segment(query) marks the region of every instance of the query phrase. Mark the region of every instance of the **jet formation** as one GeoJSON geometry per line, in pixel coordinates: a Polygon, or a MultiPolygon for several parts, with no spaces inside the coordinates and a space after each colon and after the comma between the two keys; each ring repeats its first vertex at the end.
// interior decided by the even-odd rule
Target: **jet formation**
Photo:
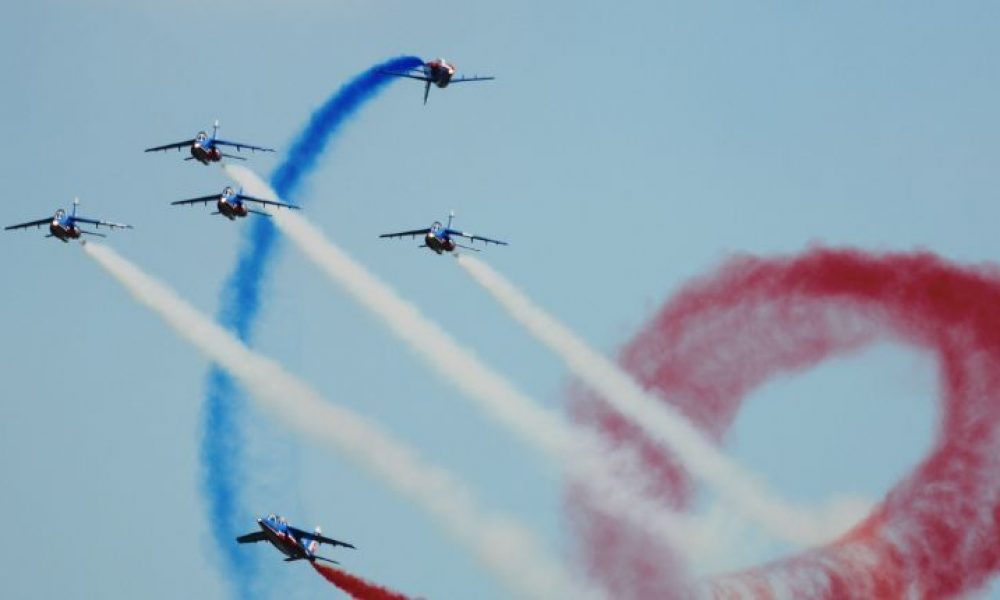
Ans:
{"type": "MultiPolygon", "coordinates": [[[[335,560],[316,554],[321,543],[355,549],[352,544],[323,536],[319,526],[311,532],[291,526],[282,516],[271,514],[257,519],[258,530],[236,537],[238,544],[268,542],[286,556],[285,562],[304,560],[311,562],[322,561],[338,564],[335,560]]],[[[232,222],[252,214],[271,217],[267,209],[283,209],[299,210],[299,206],[273,199],[257,198],[227,185],[220,193],[173,201],[171,205],[214,205],[213,215],[221,215],[232,222]]],[[[242,156],[225,152],[227,148],[257,152],[275,152],[272,148],[218,138],[219,123],[216,119],[210,136],[206,131],[199,131],[193,138],[169,144],[146,148],[145,153],[187,149],[190,155],[184,161],[196,160],[205,166],[225,159],[247,160],[242,156]]],[[[85,229],[81,226],[105,227],[109,230],[131,229],[132,225],[77,215],[79,199],[75,199],[69,213],[60,207],[52,216],[8,226],[4,230],[13,230],[48,227],[47,237],[55,238],[65,243],[85,235],[107,237],[102,232],[85,229]]],[[[455,212],[451,212],[445,226],[438,220],[426,228],[382,234],[380,238],[394,238],[424,236],[422,246],[440,255],[461,248],[479,252],[478,248],[461,244],[456,239],[505,246],[507,242],[451,228],[455,212]]],[[[407,71],[382,71],[386,75],[414,79],[424,82],[424,105],[432,85],[443,89],[454,83],[494,80],[492,76],[455,77],[456,67],[443,59],[435,59],[407,71]]]]}

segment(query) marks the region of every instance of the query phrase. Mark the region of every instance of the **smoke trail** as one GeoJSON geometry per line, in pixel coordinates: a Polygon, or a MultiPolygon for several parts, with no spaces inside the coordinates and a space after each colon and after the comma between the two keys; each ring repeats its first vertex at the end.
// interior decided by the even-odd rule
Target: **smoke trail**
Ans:
{"type": "Polygon", "coordinates": [[[858,512],[845,515],[840,505],[823,516],[792,505],[770,492],[765,485],[725,456],[679,412],[647,392],[627,373],[593,349],[572,331],[536,305],[513,285],[485,263],[469,255],[459,255],[458,264],[536,338],[558,355],[572,372],[602,397],[612,408],[638,426],[652,441],[672,450],[682,464],[697,478],[704,480],[735,508],[761,525],[773,536],[793,543],[814,545],[826,542],[841,534],[867,514],[871,507],[860,507],[858,512]]]}
{"type": "MultiPolygon", "coordinates": [[[[207,376],[201,458],[203,473],[203,487],[208,502],[209,520],[218,525],[213,530],[216,544],[224,558],[228,579],[238,586],[236,596],[243,599],[251,596],[254,575],[258,572],[250,554],[239,551],[231,542],[241,527],[240,519],[248,513],[239,504],[247,474],[242,463],[241,423],[244,416],[244,401],[225,370],[213,366],[207,376]]],[[[410,55],[391,59],[366,70],[344,85],[313,113],[307,125],[294,140],[285,159],[272,175],[272,184],[287,198],[293,198],[327,147],[329,141],[354,114],[396,78],[384,75],[382,70],[405,70],[422,63],[421,59],[410,55]]],[[[218,320],[245,342],[251,342],[252,329],[261,308],[261,287],[271,258],[277,248],[275,230],[268,219],[253,219],[245,235],[237,264],[222,290],[218,320]]]]}
{"type": "Polygon", "coordinates": [[[311,563],[315,570],[322,576],[341,590],[356,600],[408,600],[407,596],[372,583],[332,566],[315,561],[311,563]]]}
{"type": "Polygon", "coordinates": [[[314,391],[273,361],[255,353],[231,334],[211,321],[179,297],[171,289],[147,275],[108,247],[90,243],[83,246],[85,253],[122,284],[137,301],[151,309],[182,338],[192,344],[236,379],[273,417],[292,429],[330,446],[419,506],[451,537],[465,546],[512,592],[538,598],[578,598],[595,597],[593,593],[578,587],[555,561],[541,553],[542,544],[530,531],[507,518],[485,513],[479,508],[472,492],[445,470],[423,462],[416,451],[397,441],[371,421],[345,408],[327,403],[314,391]]]}
{"type": "MultiPolygon", "coordinates": [[[[811,367],[832,356],[850,352],[875,339],[886,339],[926,349],[938,357],[940,367],[942,414],[938,436],[929,455],[888,492],[883,502],[856,528],[832,544],[786,559],[706,582],[703,590],[717,597],[902,598],[948,598],[976,591],[1000,570],[1000,390],[1000,270],[956,266],[928,253],[880,254],[818,248],[792,258],[732,260],[711,277],[688,286],[667,303],[624,350],[621,363],[645,386],[655,389],[712,434],[720,438],[734,418],[745,395],[771,377],[811,367]]],[[[583,501],[576,509],[584,516],[583,545],[591,565],[618,598],[621,572],[636,573],[636,547],[643,548],[642,534],[627,523],[595,516],[583,501]]],[[[645,445],[646,433],[599,415],[596,424],[626,443],[645,445]]],[[[685,474],[668,465],[659,470],[669,494],[686,485],[685,474]]],[[[641,574],[647,582],[671,583],[649,569],[641,574]]]]}
{"type": "Polygon", "coordinates": [[[295,198],[305,175],[314,169],[319,158],[326,149],[328,142],[344,123],[363,105],[378,94],[385,86],[399,78],[385,75],[383,71],[406,71],[423,63],[421,58],[414,56],[404,56],[394,58],[372,67],[346,84],[310,117],[310,121],[294,142],[285,160],[271,176],[271,185],[282,197],[291,200],[295,198]]]}
{"type": "MultiPolygon", "coordinates": [[[[639,459],[630,452],[619,452],[585,428],[575,427],[553,412],[545,409],[513,387],[506,379],[486,366],[469,350],[462,347],[435,324],[331,242],[306,220],[292,212],[280,210],[272,213],[276,225],[326,274],[344,287],[355,300],[378,317],[437,372],[478,403],[486,412],[540,450],[584,485],[596,506],[609,513],[621,514],[670,541],[691,560],[703,555],[715,540],[695,536],[693,520],[675,514],[661,503],[649,499],[639,483],[644,479],[639,471],[639,459]]],[[[279,198],[251,170],[238,165],[227,165],[225,171],[247,190],[260,197],[279,198]]]]}

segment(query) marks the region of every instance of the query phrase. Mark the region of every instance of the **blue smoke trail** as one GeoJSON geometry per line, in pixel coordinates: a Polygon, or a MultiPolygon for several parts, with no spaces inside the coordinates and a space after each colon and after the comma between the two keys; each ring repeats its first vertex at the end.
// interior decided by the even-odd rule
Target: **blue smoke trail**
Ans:
{"type": "MultiPolygon", "coordinates": [[[[246,402],[229,376],[214,365],[208,375],[203,417],[204,425],[201,452],[204,491],[208,502],[208,517],[214,540],[223,557],[225,576],[235,586],[234,593],[237,598],[252,598],[260,593],[254,582],[257,554],[238,547],[233,540],[253,524],[252,515],[241,503],[246,472],[241,451],[241,420],[246,410],[246,402]]],[[[424,64],[419,57],[401,56],[371,67],[344,85],[312,114],[308,123],[295,139],[285,159],[272,174],[270,184],[282,199],[293,202],[306,176],[314,169],[332,137],[365,104],[397,78],[385,75],[383,70],[406,70],[424,64]]],[[[244,238],[239,259],[222,292],[219,321],[245,342],[250,343],[254,324],[261,309],[261,292],[267,269],[277,248],[277,232],[270,219],[253,219],[244,238]]]]}

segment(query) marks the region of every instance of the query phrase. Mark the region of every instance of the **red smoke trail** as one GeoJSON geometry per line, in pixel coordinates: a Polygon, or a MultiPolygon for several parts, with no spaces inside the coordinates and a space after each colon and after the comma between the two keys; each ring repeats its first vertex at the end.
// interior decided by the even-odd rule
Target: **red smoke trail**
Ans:
{"type": "MultiPolygon", "coordinates": [[[[838,541],[793,557],[705,582],[715,597],[895,598],[915,594],[919,597],[951,597],[980,588],[1000,567],[1000,273],[996,268],[957,267],[929,253],[871,255],[857,251],[815,249],[797,257],[773,259],[739,258],[730,261],[711,277],[690,284],[664,306],[622,352],[621,363],[647,387],[658,391],[712,436],[720,440],[735,417],[744,396],[771,377],[810,368],[825,359],[853,351],[879,338],[926,349],[939,360],[942,420],[932,451],[914,470],[892,488],[870,516],[838,541]]],[[[575,495],[570,503],[583,540],[582,549],[591,571],[618,597],[663,597],[679,594],[669,550],[623,523],[598,517],[575,495]]],[[[663,502],[682,509],[691,500],[691,480],[662,451],[643,441],[641,432],[583,395],[578,393],[580,417],[589,420],[613,438],[642,447],[650,469],[661,473],[663,502]]]]}
{"type": "Polygon", "coordinates": [[[312,565],[317,572],[330,582],[353,598],[359,600],[408,600],[407,596],[369,582],[329,565],[313,562],[312,565]]]}

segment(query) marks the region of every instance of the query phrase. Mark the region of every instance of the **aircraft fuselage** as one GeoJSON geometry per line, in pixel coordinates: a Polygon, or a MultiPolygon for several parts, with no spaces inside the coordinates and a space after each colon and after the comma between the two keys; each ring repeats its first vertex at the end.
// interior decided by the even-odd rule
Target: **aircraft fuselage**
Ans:
{"type": "Polygon", "coordinates": [[[207,165],[211,162],[219,162],[222,157],[221,151],[216,147],[213,146],[205,148],[199,141],[192,144],[190,152],[193,157],[204,165],[207,165]]]}
{"type": "Polygon", "coordinates": [[[436,86],[440,88],[446,88],[449,84],[456,71],[454,67],[443,61],[439,60],[426,63],[429,70],[429,77],[436,86]]]}
{"type": "Polygon", "coordinates": [[[74,225],[65,225],[54,219],[49,226],[49,230],[51,235],[65,242],[69,239],[77,239],[81,237],[81,232],[80,228],[74,225]]]}
{"type": "Polygon", "coordinates": [[[425,236],[425,243],[428,248],[440,255],[444,252],[452,252],[456,248],[455,244],[452,240],[447,238],[443,239],[436,236],[430,233],[425,236]]]}
{"type": "Polygon", "coordinates": [[[222,198],[221,197],[217,203],[217,208],[220,214],[231,220],[235,220],[237,217],[241,218],[248,216],[248,210],[244,204],[240,203],[231,203],[222,198]]]}
{"type": "Polygon", "coordinates": [[[265,522],[260,522],[259,525],[270,543],[289,558],[312,560],[312,557],[293,536],[288,533],[277,530],[270,527],[265,522]]]}

